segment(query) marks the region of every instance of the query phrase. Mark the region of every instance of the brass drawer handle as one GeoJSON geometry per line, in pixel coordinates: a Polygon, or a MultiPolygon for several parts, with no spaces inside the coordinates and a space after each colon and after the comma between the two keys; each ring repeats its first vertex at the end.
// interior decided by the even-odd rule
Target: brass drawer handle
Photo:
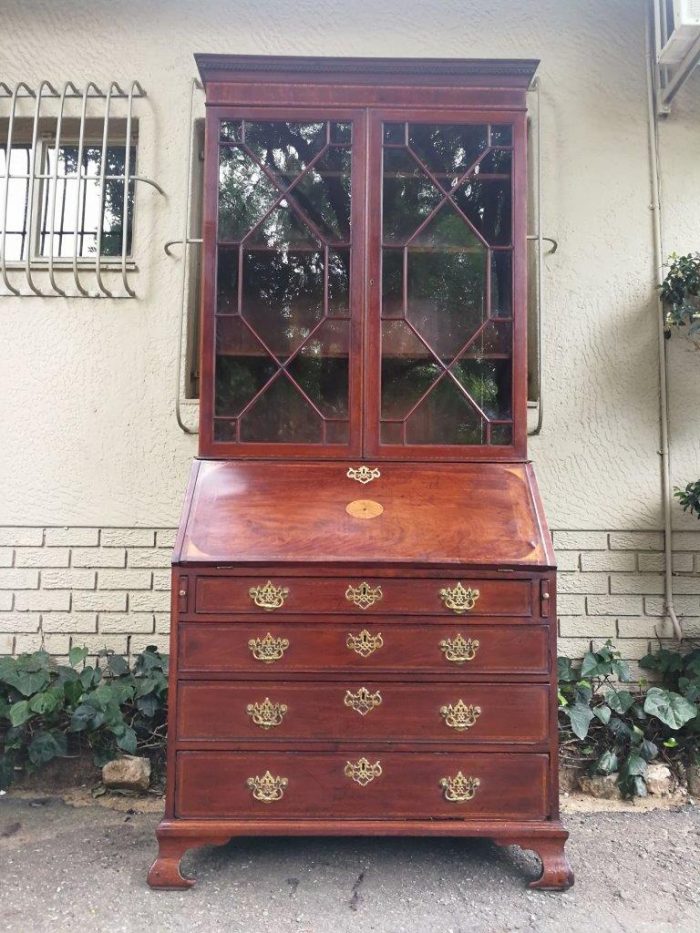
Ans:
{"type": "Polygon", "coordinates": [[[246,712],[251,718],[254,724],[265,730],[273,728],[281,724],[288,708],[285,704],[279,703],[273,703],[267,696],[262,703],[254,703],[246,705],[246,712]]]}
{"type": "Polygon", "coordinates": [[[460,632],[452,639],[445,639],[440,641],[439,646],[446,660],[455,663],[460,664],[474,660],[477,652],[480,646],[479,640],[470,638],[465,639],[460,632]]]}
{"type": "Polygon", "coordinates": [[[371,469],[364,465],[358,468],[348,468],[346,475],[349,478],[357,481],[364,485],[381,476],[380,470],[376,468],[371,469]]]}
{"type": "Polygon", "coordinates": [[[365,687],[360,687],[356,693],[346,690],[344,701],[344,705],[354,710],[363,716],[367,715],[370,711],[378,706],[382,703],[382,698],[379,691],[372,693],[365,687]]]}
{"type": "Polygon", "coordinates": [[[253,587],[249,589],[249,594],[255,605],[267,611],[272,611],[279,608],[284,604],[289,592],[289,588],[276,586],[269,580],[263,585],[253,587]]]}
{"type": "Polygon", "coordinates": [[[474,726],[482,711],[480,706],[472,705],[466,705],[461,698],[457,703],[446,705],[441,707],[440,712],[447,726],[458,731],[465,731],[474,726]]]}
{"type": "Polygon", "coordinates": [[[367,629],[363,629],[358,635],[348,633],[346,641],[346,646],[353,651],[362,657],[366,658],[383,646],[383,640],[380,632],[373,636],[367,629]]]}
{"type": "Polygon", "coordinates": [[[372,764],[367,758],[363,757],[356,762],[347,761],[344,771],[345,776],[351,779],[363,787],[367,785],[382,774],[382,769],[379,759],[372,764]]]}
{"type": "Polygon", "coordinates": [[[440,779],[439,783],[443,790],[444,799],[451,802],[461,802],[471,800],[475,795],[477,789],[480,785],[480,779],[470,776],[466,776],[460,771],[453,777],[447,776],[440,779]]]}
{"type": "Polygon", "coordinates": [[[257,638],[248,640],[248,646],[255,659],[267,664],[270,664],[282,658],[290,643],[288,639],[279,637],[273,637],[269,631],[264,638],[257,638]]]}
{"type": "Polygon", "coordinates": [[[280,776],[273,776],[268,769],[264,775],[249,777],[246,781],[247,786],[251,789],[253,797],[257,800],[264,802],[273,802],[281,799],[288,784],[288,778],[280,776]]]}
{"type": "Polygon", "coordinates": [[[367,582],[363,582],[358,587],[348,586],[345,592],[346,599],[362,610],[367,609],[383,598],[381,586],[371,587],[367,582]]]}
{"type": "Polygon", "coordinates": [[[473,609],[480,595],[480,590],[469,588],[465,589],[460,581],[453,587],[440,589],[439,594],[446,608],[451,610],[458,614],[464,613],[473,609]]]}

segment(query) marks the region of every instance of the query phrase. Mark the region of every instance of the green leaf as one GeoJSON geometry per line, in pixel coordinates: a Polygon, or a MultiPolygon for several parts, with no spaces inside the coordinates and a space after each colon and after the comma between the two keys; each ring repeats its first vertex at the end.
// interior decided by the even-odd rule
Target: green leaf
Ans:
{"type": "Polygon", "coordinates": [[[570,683],[575,682],[577,675],[573,668],[573,662],[567,657],[561,656],[557,658],[557,674],[559,682],[570,683]]]}
{"type": "Polygon", "coordinates": [[[57,741],[56,734],[47,732],[39,732],[33,739],[28,748],[28,755],[31,762],[37,766],[45,763],[62,754],[62,745],[57,741]]]}
{"type": "Polygon", "coordinates": [[[11,706],[9,716],[12,726],[16,727],[21,725],[31,718],[32,714],[28,700],[23,700],[16,703],[11,706]]]}
{"type": "Polygon", "coordinates": [[[611,709],[607,705],[603,704],[603,705],[593,708],[592,712],[603,724],[607,725],[610,720],[611,714],[611,709]]]}
{"type": "Polygon", "coordinates": [[[675,737],[671,737],[662,743],[664,747],[672,749],[678,747],[678,742],[675,737]]]}
{"type": "Polygon", "coordinates": [[[50,678],[47,672],[43,670],[32,672],[17,670],[6,679],[6,682],[17,689],[23,696],[30,696],[42,690],[48,685],[50,678]]]}
{"type": "Polygon", "coordinates": [[[641,776],[647,771],[647,763],[641,755],[634,751],[629,754],[623,763],[622,772],[626,777],[641,776]]]}
{"type": "Polygon", "coordinates": [[[63,691],[48,690],[49,691],[36,694],[29,702],[30,709],[35,712],[41,715],[54,711],[61,703],[63,695],[63,691]]]}
{"type": "Polygon", "coordinates": [[[73,712],[71,717],[70,730],[74,732],[78,732],[87,729],[89,725],[93,722],[96,712],[95,707],[87,703],[80,703],[73,712]]]}
{"type": "Polygon", "coordinates": [[[675,730],[679,729],[698,714],[698,708],[681,695],[661,688],[653,687],[648,690],[644,704],[644,710],[650,715],[655,716],[670,728],[675,730]]]}
{"type": "Polygon", "coordinates": [[[564,707],[568,706],[568,701],[562,692],[558,689],[558,702],[560,707],[564,707]]]}
{"type": "Polygon", "coordinates": [[[625,690],[620,691],[612,690],[606,696],[606,700],[611,709],[619,713],[624,714],[631,708],[635,701],[634,697],[630,692],[625,690]]]}
{"type": "Polygon", "coordinates": [[[655,743],[650,740],[645,739],[641,744],[639,750],[640,755],[644,758],[645,761],[650,762],[658,756],[658,748],[655,743]]]}
{"type": "Polygon", "coordinates": [[[117,738],[117,746],[121,749],[129,754],[135,754],[137,749],[137,738],[136,734],[132,728],[126,727],[123,734],[117,738]]]}
{"type": "Polygon", "coordinates": [[[150,718],[154,716],[159,707],[159,703],[157,697],[153,695],[139,697],[136,702],[137,709],[145,716],[150,718]]]}
{"type": "Polygon", "coordinates": [[[110,655],[107,662],[109,670],[116,676],[120,676],[128,672],[129,666],[125,658],[119,655],[110,655]]]}
{"type": "Polygon", "coordinates": [[[69,659],[69,664],[74,667],[83,662],[88,655],[89,652],[87,648],[83,647],[74,647],[70,649],[68,657],[69,659]]]}
{"type": "Polygon", "coordinates": [[[579,739],[584,739],[588,733],[589,727],[594,714],[590,708],[578,702],[566,711],[570,720],[572,730],[579,739]]]}
{"type": "Polygon", "coordinates": [[[632,735],[632,731],[628,725],[622,720],[615,716],[616,717],[611,717],[608,727],[615,737],[622,741],[623,740],[629,740],[632,735]]]}
{"type": "Polygon", "coordinates": [[[612,750],[608,750],[601,755],[596,764],[596,770],[601,773],[606,774],[613,773],[618,770],[619,763],[617,754],[612,750]]]}

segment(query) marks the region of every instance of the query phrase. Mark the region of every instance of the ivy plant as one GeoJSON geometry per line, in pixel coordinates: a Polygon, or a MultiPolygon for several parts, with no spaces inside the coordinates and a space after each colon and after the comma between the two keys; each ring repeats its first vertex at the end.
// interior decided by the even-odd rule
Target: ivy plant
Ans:
{"type": "Polygon", "coordinates": [[[78,647],[71,649],[67,664],[57,664],[46,651],[0,658],[0,788],[8,787],[18,770],[35,770],[51,760],[86,747],[92,748],[96,764],[100,765],[120,752],[133,754],[139,751],[162,751],[165,741],[167,698],[167,659],[152,646],[137,656],[131,669],[124,657],[102,651],[102,664],[87,664],[88,649],[78,647]]]}
{"type": "MultiPolygon", "coordinates": [[[[564,657],[558,658],[559,700],[559,717],[563,758],[585,763],[594,774],[618,774],[617,780],[624,797],[646,796],[645,774],[648,764],[659,756],[661,748],[666,758],[671,750],[681,748],[694,755],[692,735],[696,735],[700,726],[698,703],[700,696],[700,669],[695,673],[695,662],[676,662],[693,677],[662,678],[662,686],[631,685],[629,667],[613,644],[609,641],[598,650],[587,652],[579,663],[564,657]]],[[[660,661],[660,655],[648,655],[643,661],[650,670],[654,665],[671,664],[668,660],[660,661]]]]}
{"type": "Polygon", "coordinates": [[[678,487],[674,487],[674,495],[679,501],[684,511],[688,511],[690,514],[694,514],[700,521],[700,479],[689,483],[684,488],[678,487]]]}
{"type": "Polygon", "coordinates": [[[670,336],[672,327],[688,327],[687,336],[694,341],[700,341],[700,303],[697,299],[700,295],[700,253],[693,253],[681,256],[673,253],[669,256],[668,271],[660,287],[661,296],[665,309],[665,320],[667,336],[670,336]]]}

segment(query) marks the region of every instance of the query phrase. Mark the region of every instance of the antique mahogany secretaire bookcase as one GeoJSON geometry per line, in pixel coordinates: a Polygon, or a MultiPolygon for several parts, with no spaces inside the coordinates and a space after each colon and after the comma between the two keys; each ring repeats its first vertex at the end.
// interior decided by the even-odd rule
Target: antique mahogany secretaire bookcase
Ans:
{"type": "Polygon", "coordinates": [[[526,446],[526,91],[537,63],[526,61],[326,59],[197,56],[207,98],[202,302],[200,452],[192,471],[174,554],[167,807],[149,883],[158,887],[185,887],[178,865],[185,850],[248,835],[480,835],[536,851],[544,868],[534,887],[565,888],[573,881],[563,850],[567,835],[558,818],[555,559],[526,446]]]}

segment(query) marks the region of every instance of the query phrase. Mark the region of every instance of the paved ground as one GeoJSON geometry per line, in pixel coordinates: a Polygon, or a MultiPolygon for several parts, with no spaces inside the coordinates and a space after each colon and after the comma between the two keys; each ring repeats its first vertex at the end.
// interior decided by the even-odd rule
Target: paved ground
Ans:
{"type": "Polygon", "coordinates": [[[145,886],[145,873],[155,853],[153,830],[158,818],[152,814],[127,814],[95,806],[73,808],[57,798],[20,799],[0,797],[0,929],[5,933],[61,933],[81,928],[93,931],[226,931],[230,933],[400,933],[503,933],[509,931],[618,933],[622,931],[665,933],[695,933],[700,930],[700,808],[640,813],[574,813],[565,818],[572,835],[569,852],[577,877],[575,888],[564,894],[528,892],[523,882],[537,874],[535,858],[516,849],[501,850],[482,840],[249,839],[188,854],[182,866],[199,880],[196,887],[186,892],[153,892],[145,886]]]}

